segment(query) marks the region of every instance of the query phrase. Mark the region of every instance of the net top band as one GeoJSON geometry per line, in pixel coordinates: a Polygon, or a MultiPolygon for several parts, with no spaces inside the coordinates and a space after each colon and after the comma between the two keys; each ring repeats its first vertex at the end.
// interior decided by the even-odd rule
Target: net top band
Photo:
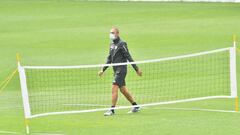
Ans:
{"type": "Polygon", "coordinates": [[[68,69],[85,68],[94,68],[107,66],[111,67],[116,66],[127,65],[138,64],[151,63],[163,61],[174,60],[178,59],[194,57],[204,55],[220,52],[227,51],[234,47],[227,47],[229,48],[224,48],[208,51],[201,52],[197,53],[190,54],[177,56],[171,57],[162,58],[158,59],[147,60],[131,62],[122,63],[106,64],[87,65],[83,65],[69,66],[21,66],[25,69],[68,69]]]}

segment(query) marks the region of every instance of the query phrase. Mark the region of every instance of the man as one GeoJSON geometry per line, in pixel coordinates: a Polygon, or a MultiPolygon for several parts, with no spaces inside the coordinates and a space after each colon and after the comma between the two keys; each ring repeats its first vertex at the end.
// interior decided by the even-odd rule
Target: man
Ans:
{"type": "MultiPolygon", "coordinates": [[[[129,113],[134,113],[139,111],[140,109],[137,105],[132,96],[129,92],[126,86],[125,79],[125,78],[127,74],[127,65],[121,65],[119,66],[113,66],[114,74],[114,80],[112,86],[112,104],[111,109],[104,113],[104,116],[110,116],[115,114],[114,108],[115,108],[117,102],[118,96],[118,89],[120,88],[121,93],[125,96],[128,101],[134,106],[129,113]]],[[[119,30],[116,28],[112,28],[110,32],[110,39],[112,42],[110,45],[110,49],[106,64],[115,63],[126,63],[127,61],[132,62],[133,62],[133,60],[129,52],[127,47],[127,43],[121,40],[119,36],[119,30]]],[[[138,76],[142,76],[142,72],[141,71],[137,66],[136,64],[132,64],[132,66],[136,72],[138,76]]],[[[102,76],[104,72],[108,67],[109,66],[104,66],[99,73],[98,73],[100,77],[102,76]]]]}

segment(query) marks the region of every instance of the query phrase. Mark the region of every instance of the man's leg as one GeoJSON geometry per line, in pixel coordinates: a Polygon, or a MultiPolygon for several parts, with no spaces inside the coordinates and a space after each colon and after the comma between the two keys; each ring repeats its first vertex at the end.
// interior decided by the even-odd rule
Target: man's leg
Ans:
{"type": "Polygon", "coordinates": [[[112,86],[112,104],[111,109],[107,111],[104,115],[106,116],[110,116],[114,114],[115,113],[114,109],[117,103],[118,97],[119,82],[120,84],[121,82],[121,77],[122,77],[120,73],[115,73],[114,76],[114,78],[112,86]]]}
{"type": "Polygon", "coordinates": [[[116,105],[118,98],[118,92],[119,86],[114,84],[112,86],[112,104],[111,109],[104,113],[104,116],[110,116],[114,114],[115,113],[114,109],[116,105]]]}
{"type": "Polygon", "coordinates": [[[122,86],[120,89],[121,92],[132,105],[134,102],[134,100],[132,96],[129,92],[126,86],[122,86]]]}
{"type": "Polygon", "coordinates": [[[118,99],[118,92],[119,86],[114,84],[112,86],[112,107],[115,107],[118,99]]]}
{"type": "Polygon", "coordinates": [[[136,106],[137,104],[134,100],[132,96],[129,92],[127,88],[125,87],[127,86],[122,86],[120,89],[121,93],[125,96],[130,103],[136,107],[133,107],[129,113],[134,113],[139,111],[140,109],[140,107],[136,106]]]}

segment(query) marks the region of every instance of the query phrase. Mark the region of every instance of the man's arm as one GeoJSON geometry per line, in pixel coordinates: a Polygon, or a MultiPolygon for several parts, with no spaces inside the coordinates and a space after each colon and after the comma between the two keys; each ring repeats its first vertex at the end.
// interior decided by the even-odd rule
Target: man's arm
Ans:
{"type": "MultiPolygon", "coordinates": [[[[112,49],[109,49],[109,53],[107,57],[106,64],[110,64],[111,62],[111,52],[110,54],[111,50],[112,49]]],[[[108,67],[108,66],[104,66],[102,69],[103,73],[108,67]]]]}
{"type": "MultiPolygon", "coordinates": [[[[110,64],[111,62],[111,55],[109,51],[109,54],[107,58],[106,64],[110,64]]],[[[104,66],[102,69],[103,73],[108,67],[108,66],[104,66]]]]}
{"type": "MultiPolygon", "coordinates": [[[[130,62],[134,62],[134,61],[130,54],[128,50],[127,45],[125,42],[122,46],[123,48],[122,47],[122,52],[125,58],[130,62]]],[[[132,64],[132,66],[137,73],[139,69],[136,64],[132,64]]]]}
{"type": "MultiPolygon", "coordinates": [[[[99,76],[101,77],[106,69],[108,68],[108,66],[104,66],[98,73],[99,76]]],[[[107,57],[106,64],[110,64],[111,62],[111,52],[110,54],[111,49],[109,49],[109,55],[107,57]]]]}

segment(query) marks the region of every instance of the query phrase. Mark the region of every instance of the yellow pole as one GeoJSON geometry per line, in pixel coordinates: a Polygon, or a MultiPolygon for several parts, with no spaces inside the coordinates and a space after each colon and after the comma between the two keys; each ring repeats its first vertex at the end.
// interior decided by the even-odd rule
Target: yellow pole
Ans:
{"type": "MultiPolygon", "coordinates": [[[[238,112],[239,110],[239,106],[238,95],[235,100],[235,111],[238,112]]],[[[234,48],[237,50],[235,51],[239,51],[239,50],[236,45],[236,34],[234,34],[233,36],[233,40],[234,48]]]]}
{"type": "Polygon", "coordinates": [[[16,57],[17,62],[20,62],[20,54],[18,53],[17,52],[16,57]]]}
{"type": "Polygon", "coordinates": [[[236,104],[235,109],[237,113],[239,111],[239,107],[238,103],[239,105],[238,98],[237,96],[235,101],[235,103],[236,101],[235,106],[236,104]]]}
{"type": "Polygon", "coordinates": [[[237,47],[236,43],[237,45],[237,41],[236,34],[233,35],[233,39],[234,47],[235,47],[237,52],[240,52],[240,49],[238,48],[237,47]]]}
{"type": "MultiPolygon", "coordinates": [[[[29,123],[30,123],[29,119],[25,118],[24,121],[26,129],[26,134],[30,134],[30,130],[29,123]]],[[[20,62],[21,58],[19,53],[17,53],[16,56],[16,58],[18,66],[20,66],[20,62]]]]}
{"type": "MultiPolygon", "coordinates": [[[[1,86],[5,85],[8,81],[10,78],[11,80],[12,75],[14,75],[16,70],[18,69],[14,70],[14,72],[10,75],[2,82],[1,81],[0,87],[1,89],[1,86]]],[[[16,55],[17,64],[18,63],[20,62],[20,56],[18,52],[16,55]]]]}
{"type": "Polygon", "coordinates": [[[2,83],[1,81],[0,88],[9,80],[10,76],[8,76],[2,83]]]}
{"type": "Polygon", "coordinates": [[[233,37],[233,41],[236,42],[236,34],[234,34],[233,37]]]}
{"type": "Polygon", "coordinates": [[[238,48],[236,48],[239,53],[240,51],[240,49],[238,48]]]}
{"type": "Polygon", "coordinates": [[[29,119],[25,118],[26,133],[29,134],[30,133],[29,128],[29,119]]]}
{"type": "MultiPolygon", "coordinates": [[[[19,69],[15,69],[4,81],[0,83],[0,95],[6,87],[15,75],[18,70],[19,69]]],[[[20,56],[17,52],[16,57],[18,64],[20,61],[20,56]]]]}
{"type": "Polygon", "coordinates": [[[7,86],[12,79],[15,75],[17,71],[17,69],[15,69],[5,80],[1,83],[0,88],[0,95],[7,86]]]}

